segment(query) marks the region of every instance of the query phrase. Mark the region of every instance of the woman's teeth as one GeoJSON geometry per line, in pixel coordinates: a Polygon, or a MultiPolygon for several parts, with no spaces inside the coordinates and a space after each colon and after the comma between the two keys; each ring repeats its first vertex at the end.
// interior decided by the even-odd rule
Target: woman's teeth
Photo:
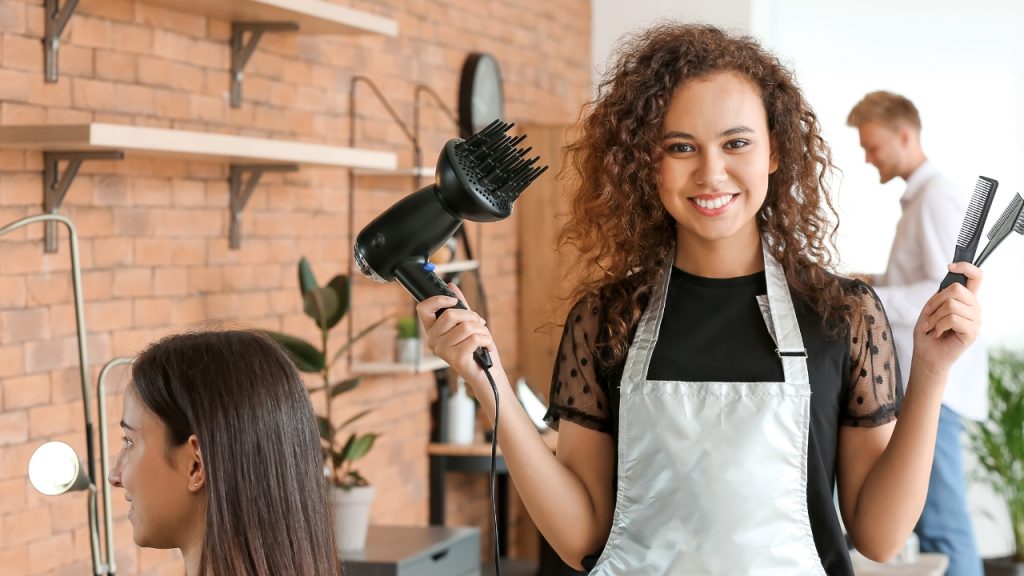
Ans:
{"type": "Polygon", "coordinates": [[[708,200],[700,198],[693,198],[696,204],[703,209],[708,210],[712,210],[717,209],[729,203],[733,197],[732,195],[724,195],[708,200]]]}

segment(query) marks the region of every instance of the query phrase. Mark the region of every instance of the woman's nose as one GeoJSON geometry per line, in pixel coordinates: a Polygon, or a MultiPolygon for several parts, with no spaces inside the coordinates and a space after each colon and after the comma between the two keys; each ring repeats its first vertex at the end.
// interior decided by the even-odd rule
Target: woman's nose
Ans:
{"type": "Polygon", "coordinates": [[[724,158],[715,149],[704,153],[701,160],[697,176],[697,183],[703,185],[714,186],[722,183],[727,180],[724,158]]]}
{"type": "Polygon", "coordinates": [[[115,464],[108,475],[108,483],[115,487],[122,488],[121,479],[121,472],[119,463],[115,464]]]}

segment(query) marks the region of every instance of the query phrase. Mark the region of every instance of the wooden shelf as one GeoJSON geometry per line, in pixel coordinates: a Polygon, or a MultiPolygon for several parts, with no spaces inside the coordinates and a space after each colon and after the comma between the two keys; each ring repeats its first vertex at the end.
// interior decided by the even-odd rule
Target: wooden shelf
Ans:
{"type": "Polygon", "coordinates": [[[261,22],[293,22],[299,25],[301,33],[322,34],[374,34],[393,37],[397,36],[398,30],[397,21],[321,0],[142,0],[147,4],[162,6],[170,9],[234,21],[261,22]]]}
{"type": "Polygon", "coordinates": [[[429,372],[448,367],[446,362],[440,358],[425,354],[418,365],[411,363],[381,362],[370,362],[364,363],[354,362],[351,368],[351,372],[355,375],[361,375],[414,374],[429,372]]]}
{"type": "Polygon", "coordinates": [[[390,170],[396,166],[397,160],[395,153],[287,141],[188,131],[99,123],[75,125],[28,125],[0,127],[0,147],[44,150],[49,152],[58,151],[89,151],[120,150],[128,154],[159,155],[225,161],[234,163],[295,164],[390,170]]]}

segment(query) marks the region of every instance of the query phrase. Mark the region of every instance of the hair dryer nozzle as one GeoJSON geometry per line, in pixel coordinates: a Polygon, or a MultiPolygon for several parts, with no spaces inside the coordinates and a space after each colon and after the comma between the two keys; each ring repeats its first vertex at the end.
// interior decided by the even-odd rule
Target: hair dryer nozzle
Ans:
{"type": "Polygon", "coordinates": [[[449,212],[458,218],[474,221],[485,222],[501,220],[511,215],[514,202],[523,190],[546,170],[547,166],[535,167],[540,157],[525,159],[531,148],[517,148],[527,136],[521,135],[516,137],[508,136],[507,131],[515,125],[496,120],[480,132],[465,140],[453,139],[447,143],[439,158],[436,183],[441,201],[449,212]]]}
{"type": "Polygon", "coordinates": [[[512,137],[505,134],[513,125],[496,120],[482,131],[465,140],[455,139],[448,141],[438,160],[436,183],[425,187],[402,199],[367,225],[357,236],[354,248],[355,260],[361,272],[377,281],[386,282],[397,279],[419,300],[448,290],[429,268],[427,258],[443,244],[461,225],[463,220],[486,222],[504,219],[511,214],[513,204],[521,192],[548,167],[535,167],[539,157],[525,159],[531,148],[517,148],[526,135],[512,137]]]}

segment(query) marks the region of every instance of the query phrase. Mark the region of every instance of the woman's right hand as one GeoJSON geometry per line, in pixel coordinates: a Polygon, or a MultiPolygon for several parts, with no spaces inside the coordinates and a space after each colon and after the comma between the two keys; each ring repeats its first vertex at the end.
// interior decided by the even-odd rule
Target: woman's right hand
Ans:
{"type": "MultiPolygon", "coordinates": [[[[435,296],[418,303],[416,308],[419,318],[425,329],[427,345],[435,355],[444,360],[453,368],[472,386],[482,379],[474,377],[480,375],[482,370],[473,358],[473,353],[479,346],[487,349],[495,366],[500,366],[495,344],[483,318],[473,310],[456,308],[457,299],[447,296],[435,296]],[[435,317],[436,311],[446,309],[439,317],[435,317]]],[[[465,298],[457,286],[449,282],[448,286],[466,306],[465,298]]]]}

